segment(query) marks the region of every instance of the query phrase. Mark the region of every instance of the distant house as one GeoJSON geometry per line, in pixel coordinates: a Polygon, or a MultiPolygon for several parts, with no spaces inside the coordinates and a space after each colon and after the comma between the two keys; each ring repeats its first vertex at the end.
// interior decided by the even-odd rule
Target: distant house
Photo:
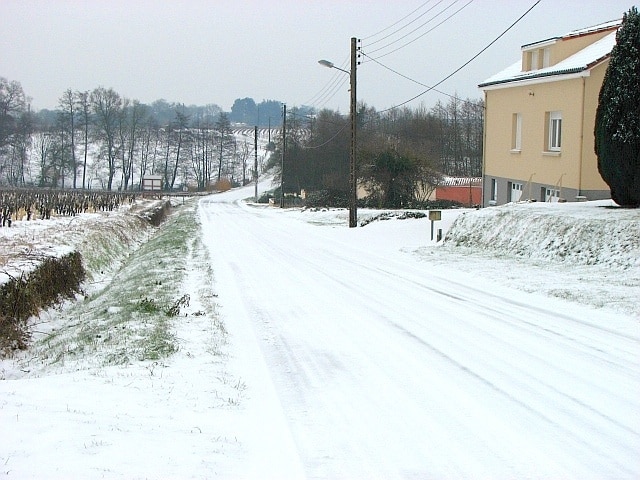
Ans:
{"type": "Polygon", "coordinates": [[[483,205],[496,205],[527,199],[539,201],[569,201],[610,198],[610,189],[599,175],[594,147],[594,126],[599,93],[621,20],[617,20],[575,31],[563,36],[521,46],[521,60],[480,84],[485,96],[485,136],[483,170],[483,205]]]}

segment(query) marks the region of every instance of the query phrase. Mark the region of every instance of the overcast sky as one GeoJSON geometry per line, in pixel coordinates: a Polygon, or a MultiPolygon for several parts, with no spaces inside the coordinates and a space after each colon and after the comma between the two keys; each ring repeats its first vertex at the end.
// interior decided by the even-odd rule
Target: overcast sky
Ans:
{"type": "MultiPolygon", "coordinates": [[[[124,97],[150,103],[158,99],[195,105],[216,104],[228,111],[236,98],[278,100],[290,106],[305,105],[338,109],[346,113],[349,109],[348,74],[319,66],[318,59],[328,59],[348,70],[350,37],[362,38],[363,62],[357,69],[358,99],[380,110],[405,102],[427,89],[403,77],[408,77],[430,87],[439,82],[489,44],[535,3],[534,0],[101,0],[0,0],[0,76],[20,82],[34,109],[55,108],[64,90],[91,90],[99,86],[110,87],[124,97]]],[[[527,16],[468,66],[436,88],[442,92],[478,99],[482,97],[476,85],[519,59],[521,45],[561,35],[573,30],[618,18],[634,4],[628,0],[542,0],[527,16]]],[[[430,91],[407,105],[432,107],[443,95],[430,91]]]]}

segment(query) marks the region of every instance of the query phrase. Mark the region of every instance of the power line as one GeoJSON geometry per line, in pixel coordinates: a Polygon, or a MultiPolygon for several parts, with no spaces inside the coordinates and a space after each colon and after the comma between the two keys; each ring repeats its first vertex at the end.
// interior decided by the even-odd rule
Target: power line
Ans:
{"type": "MultiPolygon", "coordinates": [[[[406,24],[392,32],[381,38],[377,40],[370,42],[369,45],[372,45],[380,42],[398,33],[417,21],[421,18],[439,5],[443,0],[439,0],[437,3],[427,10],[406,24]]],[[[380,47],[383,48],[385,47],[380,47]]]]}
{"type": "Polygon", "coordinates": [[[339,72],[335,72],[329,79],[324,86],[304,103],[304,105],[312,105],[316,103],[318,99],[326,95],[328,91],[329,91],[334,87],[338,80],[341,80],[341,75],[339,75],[339,72]]]}
{"type": "MultiPolygon", "coordinates": [[[[320,148],[326,145],[331,142],[350,125],[348,122],[341,122],[345,123],[338,129],[336,133],[332,135],[329,139],[318,145],[308,146],[300,146],[301,148],[306,149],[315,149],[320,148]]],[[[299,114],[291,110],[287,112],[287,116],[291,117],[295,117],[306,120],[313,121],[315,117],[312,115],[305,115],[299,114]]],[[[324,119],[323,118],[322,122],[327,124],[336,125],[340,125],[339,123],[324,119]]]]}
{"type": "MultiPolygon", "coordinates": [[[[316,108],[322,108],[339,92],[341,87],[348,81],[337,72],[321,89],[303,104],[316,108]]],[[[370,45],[380,42],[394,35],[414,23],[442,3],[445,0],[439,0],[437,3],[404,25],[381,38],[370,43],[370,45]]],[[[434,0],[427,0],[420,5],[415,9],[396,22],[374,34],[367,37],[367,39],[375,37],[385,32],[409,18],[434,0]]],[[[372,53],[387,48],[415,32],[436,18],[460,0],[455,0],[453,3],[418,27],[407,34],[369,53],[372,53]]],[[[397,48],[397,49],[377,57],[380,58],[407,46],[436,28],[454,15],[450,15],[445,20],[415,39],[397,48]]],[[[344,71],[348,63],[348,59],[341,64],[344,71]]],[[[474,0],[470,0],[467,4],[472,2],[474,0]]]]}
{"type": "MultiPolygon", "coordinates": [[[[413,39],[388,52],[381,54],[375,58],[381,58],[396,52],[420,39],[456,15],[475,0],[469,0],[464,5],[452,13],[434,26],[413,39]]],[[[414,33],[418,30],[437,18],[447,10],[460,1],[457,0],[429,20],[410,32],[382,47],[380,47],[369,52],[370,53],[374,53],[385,49],[414,33]]]]}
{"type": "MultiPolygon", "coordinates": [[[[347,78],[343,77],[338,71],[323,87],[303,104],[316,108],[324,108],[327,103],[334,97],[347,82],[347,78]]],[[[377,36],[390,29],[407,19],[433,1],[434,0],[428,0],[393,24],[374,34],[367,37],[370,38],[377,36]]],[[[439,5],[444,0],[439,0],[436,4],[421,14],[417,17],[393,32],[378,40],[371,43],[377,43],[397,33],[418,20],[439,5]]],[[[346,59],[341,66],[343,70],[348,67],[349,59],[346,59]]],[[[392,43],[380,48],[385,48],[394,43],[392,43]]]]}
{"type": "Polygon", "coordinates": [[[428,0],[422,4],[414,10],[412,11],[404,17],[392,24],[387,27],[386,27],[378,32],[363,38],[362,40],[367,40],[376,36],[383,33],[401,22],[412,15],[412,14],[416,12],[426,5],[432,1],[428,0]]]}
{"type": "Polygon", "coordinates": [[[332,79],[328,85],[322,90],[317,93],[312,99],[304,104],[315,108],[323,106],[323,105],[334,97],[344,83],[344,80],[341,75],[335,75],[332,79]]]}
{"type": "Polygon", "coordinates": [[[339,75],[337,83],[335,83],[331,91],[327,92],[324,96],[320,98],[315,102],[314,107],[322,108],[344,87],[347,82],[348,78],[347,78],[342,75],[339,75]]]}
{"type": "MultiPolygon", "coordinates": [[[[304,104],[313,108],[322,107],[335,96],[340,89],[346,82],[344,75],[337,70],[326,84],[304,104]]],[[[349,59],[347,58],[342,64],[343,68],[347,66],[349,59]]]]}
{"type": "MultiPolygon", "coordinates": [[[[319,91],[303,104],[316,108],[322,108],[339,92],[341,87],[348,81],[337,72],[319,91]]],[[[371,44],[378,43],[394,35],[414,23],[442,3],[445,0],[439,0],[430,8],[399,28],[379,39],[372,42],[371,44]]],[[[379,35],[385,32],[409,18],[434,0],[427,0],[415,9],[393,24],[366,38],[371,38],[379,35]]],[[[406,35],[375,50],[384,49],[410,35],[440,15],[449,8],[460,0],[455,0],[453,3],[437,14],[419,27],[413,30],[406,35]]],[[[342,67],[343,71],[347,67],[348,59],[343,62],[342,67]]],[[[401,48],[413,42],[409,42],[398,48],[401,48]]]]}
{"type": "MultiPolygon", "coordinates": [[[[407,76],[380,62],[376,59],[369,57],[371,61],[390,71],[395,74],[412,82],[427,88],[431,91],[431,90],[446,96],[456,99],[461,100],[464,104],[466,101],[461,99],[455,95],[452,95],[446,92],[437,89],[433,86],[427,85],[419,81],[407,76]]],[[[363,55],[368,57],[367,53],[362,53],[363,55]]]]}
{"type": "Polygon", "coordinates": [[[305,149],[315,149],[320,148],[326,145],[332,141],[344,130],[349,126],[349,125],[348,121],[344,126],[337,131],[334,135],[327,140],[321,144],[312,146],[305,146],[301,148],[305,149]]]}
{"type": "Polygon", "coordinates": [[[426,90],[411,98],[399,104],[378,112],[379,113],[383,113],[405,105],[410,102],[433,90],[438,86],[443,83],[468,65],[496,42],[518,23],[542,1],[538,0],[527,10],[521,16],[499,35],[466,62],[441,80],[426,90]]]}

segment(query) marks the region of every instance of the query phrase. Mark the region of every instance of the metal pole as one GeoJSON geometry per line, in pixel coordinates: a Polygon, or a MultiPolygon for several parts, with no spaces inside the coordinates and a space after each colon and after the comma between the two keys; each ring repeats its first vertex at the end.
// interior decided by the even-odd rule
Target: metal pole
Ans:
{"type": "Polygon", "coordinates": [[[356,77],[357,57],[357,38],[351,37],[351,58],[350,81],[350,110],[351,132],[350,160],[349,179],[349,186],[350,190],[349,197],[349,228],[357,227],[357,185],[356,162],[356,133],[357,121],[356,117],[357,113],[356,77]]]}

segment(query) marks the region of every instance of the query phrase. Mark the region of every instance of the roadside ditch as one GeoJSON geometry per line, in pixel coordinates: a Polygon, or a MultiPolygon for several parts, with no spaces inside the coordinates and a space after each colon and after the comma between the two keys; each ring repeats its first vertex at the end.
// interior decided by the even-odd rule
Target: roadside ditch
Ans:
{"type": "Polygon", "coordinates": [[[15,351],[27,348],[31,340],[33,326],[41,312],[64,302],[72,302],[77,299],[86,298],[87,292],[106,273],[116,268],[134,251],[151,238],[157,228],[166,220],[172,209],[169,201],[155,202],[141,210],[121,215],[113,215],[110,221],[93,224],[83,225],[82,232],[76,245],[68,253],[49,254],[45,253],[31,254],[32,267],[13,274],[4,272],[10,279],[0,285],[0,356],[8,356],[15,351]]]}

